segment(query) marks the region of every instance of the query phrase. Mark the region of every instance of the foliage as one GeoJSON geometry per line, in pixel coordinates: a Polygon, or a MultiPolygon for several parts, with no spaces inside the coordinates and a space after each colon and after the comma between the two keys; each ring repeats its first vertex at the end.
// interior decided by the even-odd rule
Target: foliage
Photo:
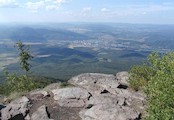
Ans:
{"type": "Polygon", "coordinates": [[[147,84],[150,79],[155,73],[155,72],[152,68],[152,67],[146,64],[141,65],[133,66],[130,71],[131,75],[130,79],[129,83],[130,81],[130,86],[135,90],[137,91],[143,89],[144,89],[144,88],[147,84]]]}
{"type": "Polygon", "coordinates": [[[137,90],[138,89],[145,88],[143,89],[147,95],[148,99],[148,110],[147,108],[148,115],[145,120],[173,120],[174,118],[174,70],[174,52],[170,52],[165,54],[160,55],[159,53],[154,52],[149,55],[148,59],[149,63],[141,66],[135,66],[130,70],[131,76],[130,82],[131,86],[137,90]]]}

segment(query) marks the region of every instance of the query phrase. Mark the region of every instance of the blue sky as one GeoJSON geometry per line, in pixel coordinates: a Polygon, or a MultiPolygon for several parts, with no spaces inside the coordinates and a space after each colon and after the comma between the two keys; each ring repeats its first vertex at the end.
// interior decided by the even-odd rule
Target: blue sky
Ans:
{"type": "Polygon", "coordinates": [[[25,22],[106,22],[127,23],[139,23],[162,24],[174,24],[174,0],[0,0],[0,23],[7,22],[20,22],[18,23],[25,22]]]}

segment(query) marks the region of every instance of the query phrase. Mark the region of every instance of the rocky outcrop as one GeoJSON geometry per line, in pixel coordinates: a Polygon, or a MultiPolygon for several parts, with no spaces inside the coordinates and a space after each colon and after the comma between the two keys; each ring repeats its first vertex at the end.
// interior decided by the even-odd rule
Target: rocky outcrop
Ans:
{"type": "Polygon", "coordinates": [[[60,83],[56,83],[48,86],[45,89],[32,91],[26,96],[28,97],[23,97],[17,100],[13,101],[1,110],[2,116],[2,120],[7,120],[11,118],[22,116],[26,120],[58,120],[59,117],[62,120],[70,120],[68,119],[75,120],[140,120],[143,114],[144,114],[144,110],[146,105],[145,95],[141,92],[133,91],[129,89],[129,85],[128,80],[129,76],[128,72],[124,71],[116,74],[115,76],[110,74],[90,73],[81,74],[70,79],[68,82],[74,86],[63,88],[60,87],[60,83]],[[40,104],[34,104],[38,102],[40,104]]]}
{"type": "Polygon", "coordinates": [[[29,110],[29,106],[30,102],[28,98],[26,97],[22,97],[20,98],[19,98],[13,101],[4,108],[1,110],[1,119],[4,120],[12,119],[12,118],[17,120],[18,118],[19,120],[23,118],[23,120],[29,111],[27,110],[29,110]]]}

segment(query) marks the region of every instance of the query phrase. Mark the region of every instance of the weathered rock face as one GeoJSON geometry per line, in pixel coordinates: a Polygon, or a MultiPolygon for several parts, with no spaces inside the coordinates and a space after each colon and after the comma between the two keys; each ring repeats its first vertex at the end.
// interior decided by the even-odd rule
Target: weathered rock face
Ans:
{"type": "Polygon", "coordinates": [[[67,111],[72,112],[67,115],[72,117],[63,117],[63,120],[67,120],[71,119],[76,120],[92,120],[140,120],[145,108],[146,104],[145,97],[146,97],[143,93],[130,90],[128,80],[129,76],[128,72],[124,72],[116,73],[116,76],[112,75],[95,73],[91,73],[81,74],[70,79],[68,82],[74,85],[73,87],[65,88],[60,88],[60,83],[51,84],[42,90],[36,90],[31,92],[25,97],[20,98],[13,101],[5,107],[3,104],[1,110],[0,119],[5,120],[11,119],[16,120],[53,120],[52,116],[56,120],[59,118],[51,113],[54,111],[61,113],[66,115],[67,111]],[[33,106],[29,105],[33,103],[33,106]],[[76,109],[76,112],[73,111],[76,109]],[[76,113],[76,115],[72,114],[76,113]]]}
{"type": "Polygon", "coordinates": [[[26,114],[27,115],[29,108],[30,101],[29,100],[27,97],[23,97],[18,99],[17,99],[13,101],[4,108],[1,110],[1,116],[2,118],[0,119],[5,120],[7,120],[11,118],[13,118],[17,120],[18,119],[20,120],[21,118],[25,118],[26,114]]]}

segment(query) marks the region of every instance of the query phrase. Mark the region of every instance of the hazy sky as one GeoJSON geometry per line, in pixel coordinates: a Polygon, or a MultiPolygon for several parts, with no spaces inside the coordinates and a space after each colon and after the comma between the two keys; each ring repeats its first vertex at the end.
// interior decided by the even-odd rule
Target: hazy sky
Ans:
{"type": "Polygon", "coordinates": [[[106,22],[129,23],[145,23],[166,24],[174,24],[174,0],[0,0],[0,22],[106,22]]]}

